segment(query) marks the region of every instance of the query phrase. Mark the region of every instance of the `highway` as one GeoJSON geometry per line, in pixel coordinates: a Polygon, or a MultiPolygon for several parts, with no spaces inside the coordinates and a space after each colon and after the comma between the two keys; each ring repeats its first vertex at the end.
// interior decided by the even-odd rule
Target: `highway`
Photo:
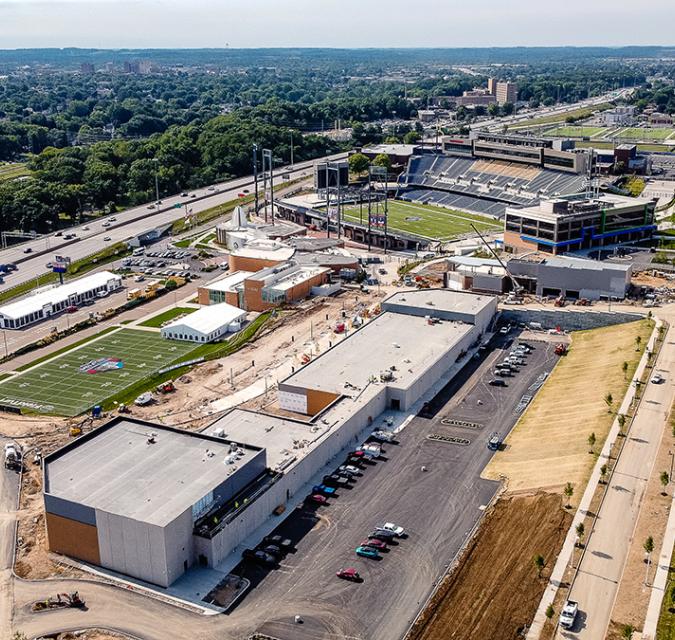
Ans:
{"type": "MultiPolygon", "coordinates": [[[[11,568],[13,563],[15,514],[18,492],[18,477],[16,472],[4,469],[4,465],[0,472],[0,638],[11,638],[11,606],[6,606],[12,601],[13,593],[13,586],[11,568]]],[[[0,436],[0,445],[4,451],[5,444],[11,441],[0,436]]]]}
{"type": "MultiPolygon", "coordinates": [[[[162,198],[162,204],[155,209],[149,209],[150,203],[110,215],[63,231],[64,236],[57,236],[53,233],[0,251],[0,263],[17,263],[18,270],[5,276],[5,284],[0,286],[2,291],[35,278],[48,271],[46,265],[56,255],[66,255],[73,261],[94,254],[108,245],[123,241],[162,225],[171,223],[184,217],[187,208],[195,214],[210,208],[233,200],[245,189],[252,192],[253,176],[247,176],[231,181],[185,192],[188,196],[175,195],[162,198]],[[75,233],[77,237],[68,241],[63,237],[68,233],[75,233]],[[105,222],[111,223],[108,228],[102,227],[105,222]],[[32,250],[31,254],[24,253],[27,248],[32,250]],[[115,223],[109,221],[112,217],[116,218],[115,223]]],[[[342,153],[294,165],[292,169],[288,166],[276,168],[274,182],[276,186],[282,183],[282,175],[288,174],[292,180],[311,175],[315,162],[342,159],[348,154],[342,153]]]]}

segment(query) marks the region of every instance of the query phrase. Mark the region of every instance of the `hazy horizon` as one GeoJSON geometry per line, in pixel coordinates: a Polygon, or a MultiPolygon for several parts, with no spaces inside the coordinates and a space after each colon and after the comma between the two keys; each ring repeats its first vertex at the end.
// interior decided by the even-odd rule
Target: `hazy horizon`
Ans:
{"type": "Polygon", "coordinates": [[[21,48],[161,48],[341,48],[346,49],[401,48],[571,47],[674,46],[671,25],[675,23],[675,3],[671,0],[653,0],[648,11],[636,16],[634,5],[607,0],[568,0],[564,7],[543,5],[532,0],[510,0],[507,6],[498,0],[485,0],[479,7],[452,0],[440,5],[438,0],[390,0],[385,4],[378,0],[294,0],[282,4],[269,0],[229,0],[226,5],[216,0],[24,0],[0,0],[0,46],[3,50],[21,48]]]}

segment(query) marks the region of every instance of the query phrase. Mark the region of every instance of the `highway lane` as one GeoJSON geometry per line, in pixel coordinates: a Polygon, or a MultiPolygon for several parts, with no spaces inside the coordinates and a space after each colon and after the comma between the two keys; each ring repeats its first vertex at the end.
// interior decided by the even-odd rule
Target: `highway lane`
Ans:
{"type": "MultiPolygon", "coordinates": [[[[15,519],[15,513],[18,491],[18,477],[16,472],[4,469],[4,464],[0,471],[0,638],[11,638],[11,604],[13,596],[13,587],[11,569],[13,558],[13,550],[15,519]]],[[[10,440],[0,437],[0,447],[4,450],[4,445],[10,440]]]]}
{"type": "MultiPolygon", "coordinates": [[[[252,191],[253,177],[247,176],[232,181],[194,190],[187,191],[188,197],[177,195],[163,198],[159,209],[148,209],[149,203],[71,228],[63,233],[76,233],[77,239],[69,240],[50,234],[0,251],[0,263],[16,262],[19,268],[16,272],[6,275],[4,285],[0,285],[1,291],[33,279],[47,271],[46,263],[53,259],[54,254],[65,255],[75,260],[89,256],[110,244],[126,240],[161,225],[171,223],[185,216],[185,206],[176,209],[175,204],[186,205],[195,214],[210,208],[236,199],[238,193],[245,189],[252,191]],[[108,228],[102,227],[112,216],[117,220],[108,228]],[[32,249],[33,257],[23,252],[28,248],[32,249]],[[197,198],[190,198],[193,193],[197,198]],[[105,237],[111,238],[106,242],[105,237]]],[[[290,174],[291,180],[311,175],[315,163],[327,159],[321,158],[312,161],[296,164],[294,168],[282,167],[275,169],[275,186],[282,183],[282,175],[290,174]]],[[[344,153],[326,157],[336,159],[347,157],[344,153]]]]}

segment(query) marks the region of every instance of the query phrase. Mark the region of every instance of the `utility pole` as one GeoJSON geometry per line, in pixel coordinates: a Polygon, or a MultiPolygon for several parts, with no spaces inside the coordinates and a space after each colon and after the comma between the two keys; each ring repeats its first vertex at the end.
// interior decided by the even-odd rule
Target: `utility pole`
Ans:
{"type": "Polygon", "coordinates": [[[368,250],[371,251],[371,230],[372,208],[372,195],[371,172],[369,166],[368,175],[368,250]]]}
{"type": "Polygon", "coordinates": [[[291,170],[293,169],[294,165],[294,156],[293,135],[293,130],[291,130],[290,133],[290,166],[291,170]]]}
{"type": "Polygon", "coordinates": [[[155,176],[154,174],[155,182],[155,183],[156,204],[159,204],[160,200],[159,196],[158,175],[158,165],[159,161],[157,158],[153,158],[153,162],[155,163],[155,176]]]}

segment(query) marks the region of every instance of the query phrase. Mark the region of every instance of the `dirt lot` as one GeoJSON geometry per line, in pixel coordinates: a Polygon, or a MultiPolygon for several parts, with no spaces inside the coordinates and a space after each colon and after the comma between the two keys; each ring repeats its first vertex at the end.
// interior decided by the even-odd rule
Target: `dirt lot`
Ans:
{"type": "Polygon", "coordinates": [[[95,629],[93,630],[88,630],[81,633],[77,633],[67,632],[53,636],[46,637],[45,640],[69,640],[123,640],[128,637],[125,635],[95,629]]]}
{"type": "Polygon", "coordinates": [[[556,489],[570,481],[576,489],[572,504],[580,498],[596,457],[589,454],[588,436],[594,431],[596,438],[595,452],[600,449],[614,418],[604,400],[605,395],[610,391],[614,399],[613,410],[620,404],[641,355],[635,348],[635,336],[640,335],[644,347],[651,332],[651,325],[647,320],[633,323],[574,333],[568,355],[562,358],[545,384],[506,441],[506,450],[495,456],[484,472],[485,478],[496,479],[507,475],[509,491],[556,489]],[[627,373],[623,374],[622,365],[624,361],[628,363],[627,373]]]}
{"type": "Polygon", "coordinates": [[[535,495],[513,497],[499,500],[484,521],[475,539],[470,545],[457,568],[441,587],[410,637],[410,640],[473,640],[480,638],[495,640],[513,640],[520,629],[532,619],[546,585],[546,579],[558,553],[571,522],[571,515],[561,509],[560,495],[539,493],[535,495]],[[546,567],[539,579],[532,559],[539,553],[545,558],[546,567]]]}

